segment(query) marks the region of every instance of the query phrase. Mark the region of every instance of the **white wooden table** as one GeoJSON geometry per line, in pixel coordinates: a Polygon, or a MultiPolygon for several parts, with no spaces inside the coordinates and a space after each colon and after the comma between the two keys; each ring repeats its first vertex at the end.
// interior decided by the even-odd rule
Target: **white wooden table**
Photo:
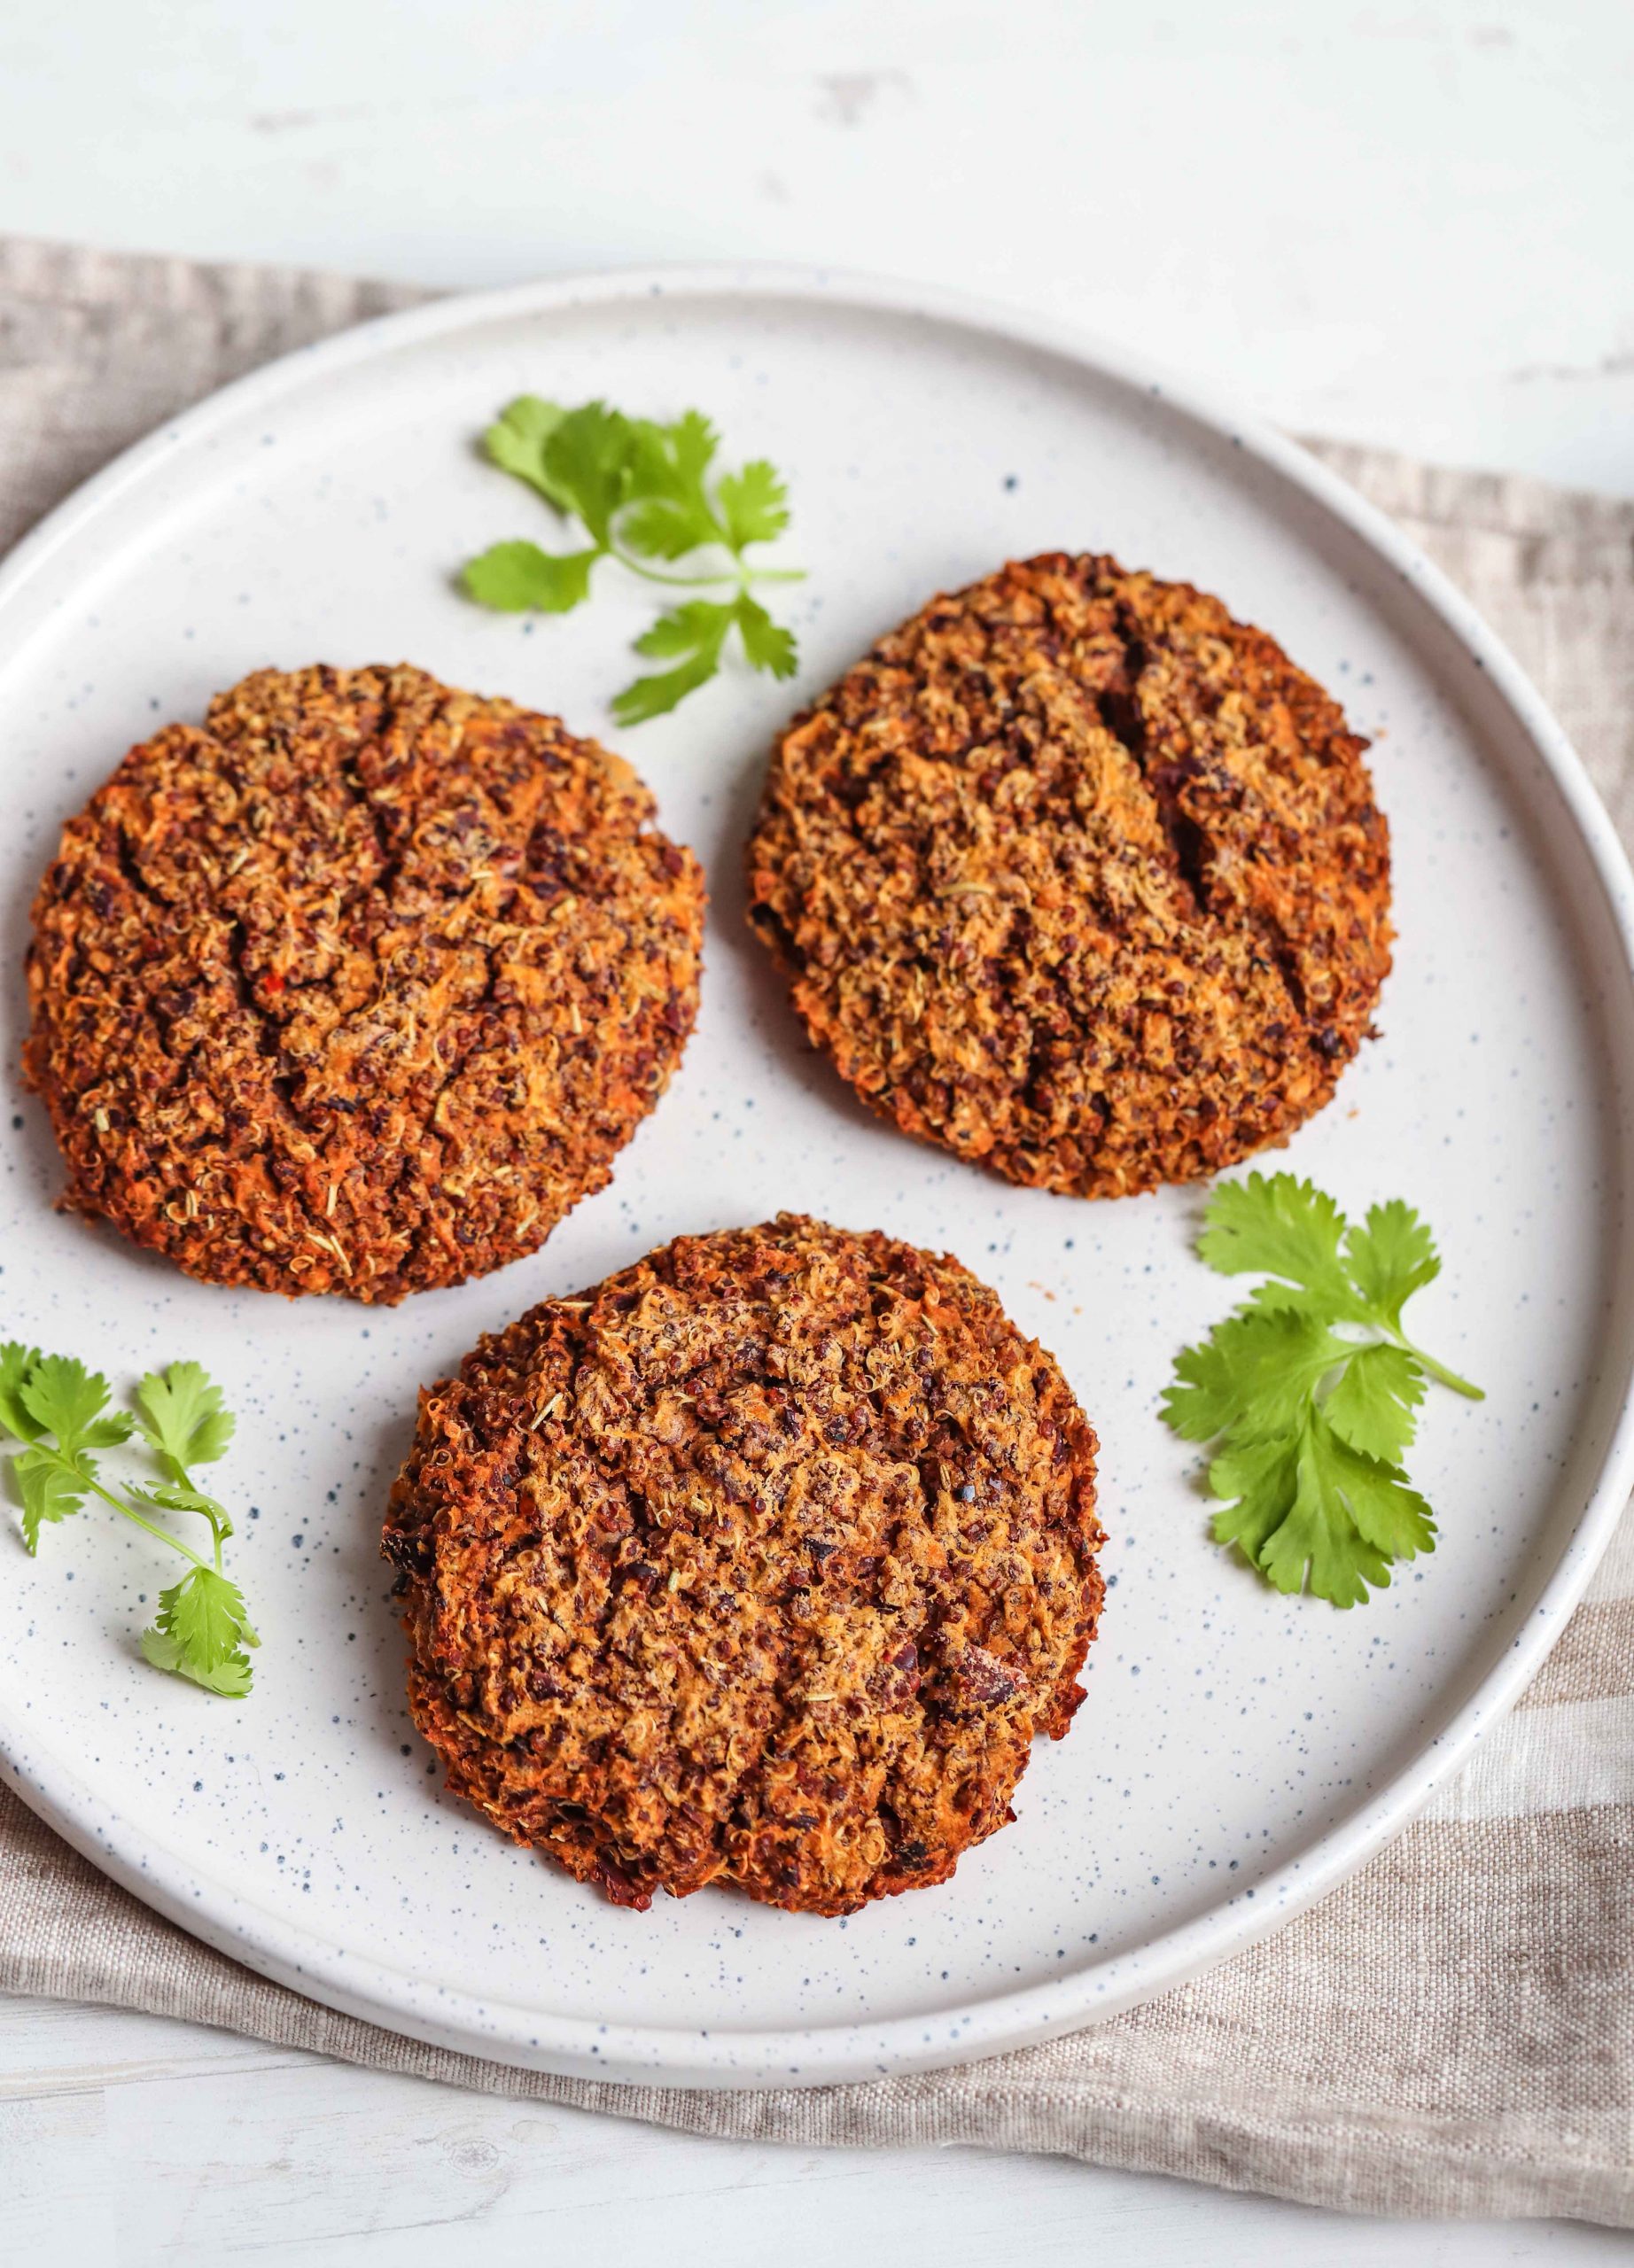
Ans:
{"type": "MultiPolygon", "coordinates": [[[[1634,11],[1622,0],[75,0],[72,6],[0,9],[0,227],[133,247],[294,261],[463,286],[590,265],[710,256],[813,260],[929,277],[1054,310],[1214,379],[1280,423],[1634,494],[1634,11]]],[[[566,2259],[779,2262],[1049,2262],[1388,2264],[1389,2268],[1628,2259],[1629,2236],[1560,2225],[1412,2227],[1354,2221],[1159,2180],[962,2150],[871,2155],[710,2143],[347,2070],[166,2020],[0,2000],[0,2259],[128,2268],[242,2252],[314,2267],[566,2259]]]]}
{"type": "Polygon", "coordinates": [[[1163,2179],[961,2149],[867,2154],[710,2141],[346,2068],[170,2021],[43,2003],[0,2000],[0,2256],[10,2268],[164,2268],[249,2255],[269,2268],[904,2268],[933,2260],[949,2268],[1072,2268],[1110,2261],[1138,2268],[1261,2268],[1285,2262],[1319,2268],[1490,2268],[1524,2261],[1585,2268],[1629,2261],[1629,2234],[1560,2223],[1491,2225],[1365,2222],[1163,2179]]]}

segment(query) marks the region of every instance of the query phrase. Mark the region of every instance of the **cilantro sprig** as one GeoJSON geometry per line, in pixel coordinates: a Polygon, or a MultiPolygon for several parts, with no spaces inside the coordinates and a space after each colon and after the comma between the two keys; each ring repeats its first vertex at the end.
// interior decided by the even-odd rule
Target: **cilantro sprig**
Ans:
{"type": "Polygon", "coordinates": [[[1438,1275],[1441,1264],[1428,1225],[1400,1200],[1372,1208],[1361,1226],[1350,1225],[1330,1197],[1289,1174],[1254,1175],[1218,1186],[1207,1210],[1198,1253],[1220,1273],[1265,1278],[1204,1342],[1180,1354],[1161,1414],[1183,1439],[1216,1445],[1207,1475],[1210,1492],[1223,1503],[1212,1524],[1217,1542],[1235,1545],[1276,1589],[1308,1590],[1343,1608],[1366,1601],[1369,1586],[1387,1586],[1393,1562],[1434,1550],[1435,1520],[1402,1467],[1430,1379],[1474,1401],[1483,1393],[1414,1344],[1402,1326],[1405,1301],[1438,1275]]]}
{"type": "Polygon", "coordinates": [[[178,1362],[142,1378],[133,1394],[134,1410],[111,1410],[108,1381],[76,1360],[12,1342],[0,1347],[0,1432],[23,1446],[9,1461],[27,1549],[35,1554],[43,1528],[78,1513],[93,1495],[193,1564],[177,1583],[160,1592],[156,1620],[141,1636],[147,1661],[227,1697],[243,1697],[252,1688],[249,1651],[259,1644],[238,1587],[222,1571],[222,1550],[234,1526],[223,1504],[197,1487],[191,1468],[222,1456],[235,1428],[220,1391],[198,1363],[178,1362]],[[105,1484],[92,1452],[125,1445],[136,1433],[144,1441],[160,1478],[153,1485],[105,1484]],[[175,1534],[158,1516],[176,1511],[201,1515],[211,1531],[208,1557],[175,1534]]]}
{"type": "Polygon", "coordinates": [[[462,580],[471,597],[496,610],[565,613],[589,599],[593,570],[609,558],[646,580],[675,589],[725,589],[722,596],[677,602],[634,643],[637,653],[673,665],[634,680],[611,703],[618,722],[629,726],[668,711],[717,672],[733,632],[750,667],[785,679],[797,668],[796,640],[752,594],[751,586],[802,580],[800,571],[751,567],[746,554],[782,535],[790,520],[785,483],[765,459],[711,476],[720,439],[707,417],[692,409],[670,424],[626,416],[598,400],[570,410],[533,395],[511,402],[483,438],[490,461],[532,488],[560,515],[580,522],[590,541],[571,552],[551,553],[525,539],[497,543],[465,564],[462,580]],[[669,571],[687,561],[691,572],[669,571]]]}

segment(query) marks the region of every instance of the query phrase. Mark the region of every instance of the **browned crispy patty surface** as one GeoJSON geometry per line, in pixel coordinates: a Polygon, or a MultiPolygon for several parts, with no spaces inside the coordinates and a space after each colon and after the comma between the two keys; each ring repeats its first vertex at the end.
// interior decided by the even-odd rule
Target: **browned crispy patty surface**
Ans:
{"type": "Polygon", "coordinates": [[[761,1227],[680,1239],[577,1298],[546,1301],[468,1355],[458,1376],[423,1394],[416,1441],[392,1497],[385,1549],[403,1573],[416,1721],[448,1765],[449,1784],[504,1829],[627,1906],[722,1880],[784,1908],[832,1915],[950,1876],[961,1852],[1004,1824],[1035,1733],[1062,1736],[1083,1694],[1076,1682],[1101,1608],[1093,1433],[1053,1359],[1008,1323],[994,1295],[955,1261],[786,1214],[761,1227]]]}
{"type": "Polygon", "coordinates": [[[696,1015],[704,894],[697,862],[651,827],[652,797],[626,764],[550,718],[452,689],[410,667],[318,668],[256,674],[213,701],[202,728],[174,724],[131,751],[65,833],[35,901],[26,1076],[47,1104],[69,1172],[66,1205],[107,1220],[205,1281],[387,1301],[484,1272],[536,1248],[572,1205],[608,1181],[611,1161],[666,1085],[696,1015]]]}
{"type": "Polygon", "coordinates": [[[782,964],[806,1029],[868,1104],[903,1129],[1023,1183],[1085,1196],[1111,1196],[1210,1174],[1288,1135],[1324,1103],[1365,1036],[1390,959],[1389,838],[1357,738],[1333,701],[1261,631],[1234,621],[1217,599],[1095,557],[1049,554],[933,602],[882,642],[782,735],[749,848],[750,920],[782,964]]]}

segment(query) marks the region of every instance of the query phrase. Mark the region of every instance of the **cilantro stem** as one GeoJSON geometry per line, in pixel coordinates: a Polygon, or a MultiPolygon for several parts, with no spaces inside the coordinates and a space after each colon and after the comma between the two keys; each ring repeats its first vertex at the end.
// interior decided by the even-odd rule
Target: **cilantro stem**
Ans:
{"type": "Polygon", "coordinates": [[[740,565],[702,575],[678,575],[654,570],[614,544],[608,547],[606,553],[635,575],[664,586],[686,588],[706,587],[728,582],[736,583],[743,589],[754,583],[792,582],[805,579],[805,571],[746,570],[740,565]]]}
{"type": "Polygon", "coordinates": [[[673,587],[702,587],[740,579],[732,569],[703,575],[679,575],[663,572],[646,566],[634,557],[615,546],[610,548],[611,555],[630,571],[647,580],[673,587]]]}
{"type": "MultiPolygon", "coordinates": [[[[154,1538],[165,1542],[201,1567],[208,1565],[202,1556],[173,1534],[156,1524],[74,1466],[70,1460],[63,1460],[64,1469],[73,1472],[74,1479],[154,1538]]],[[[215,1550],[215,1568],[220,1572],[220,1545],[218,1537],[215,1550]]]]}
{"type": "Polygon", "coordinates": [[[1406,1337],[1398,1328],[1389,1332],[1390,1338],[1423,1367],[1436,1379],[1465,1398],[1478,1402],[1486,1399],[1485,1391],[1463,1378],[1435,1359],[1406,1337]]]}

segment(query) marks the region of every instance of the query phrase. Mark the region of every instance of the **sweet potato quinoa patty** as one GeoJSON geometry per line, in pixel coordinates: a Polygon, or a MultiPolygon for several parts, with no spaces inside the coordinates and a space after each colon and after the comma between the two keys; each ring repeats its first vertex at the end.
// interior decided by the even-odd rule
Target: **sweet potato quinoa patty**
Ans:
{"type": "Polygon", "coordinates": [[[868,1103],[904,1130],[1026,1184],[1085,1196],[1110,1196],[1209,1175],[1288,1135],[1326,1101],[1365,1035],[1389,961],[1388,835],[1355,737],[1334,703],[1262,632],[1233,620],[1218,600],[1096,557],[1054,554],[1009,566],[958,594],[939,597],[877,647],[782,735],[749,850],[750,920],[783,965],[806,1029],[868,1103]]]}
{"type": "Polygon", "coordinates": [[[786,1908],[831,1915],[951,1876],[961,1852],[1004,1824],[1035,1733],[1066,1733],[1103,1592],[1095,1565],[1094,1436],[1051,1357],[1012,1327],[992,1293],[954,1261],[786,1214],[761,1227],[678,1239],[576,1299],[546,1301],[468,1355],[458,1376],[423,1395],[416,1442],[393,1495],[385,1548],[402,1573],[413,1649],[409,1697],[417,1723],[447,1763],[450,1785],[506,1830],[627,1906],[722,1880],[786,1908]]]}
{"type": "Polygon", "coordinates": [[[70,1174],[65,1205],[102,1217],[204,1280],[293,1293],[338,1291],[373,1303],[475,1276],[535,1249],[573,1203],[608,1181],[610,1162],[667,1084],[696,1015],[704,892],[697,863],[650,826],[653,800],[626,764],[547,717],[448,688],[413,668],[320,668],[254,674],[212,703],[202,729],[175,724],[132,750],[65,833],[35,901],[26,1076],[47,1104],[70,1174]]]}

